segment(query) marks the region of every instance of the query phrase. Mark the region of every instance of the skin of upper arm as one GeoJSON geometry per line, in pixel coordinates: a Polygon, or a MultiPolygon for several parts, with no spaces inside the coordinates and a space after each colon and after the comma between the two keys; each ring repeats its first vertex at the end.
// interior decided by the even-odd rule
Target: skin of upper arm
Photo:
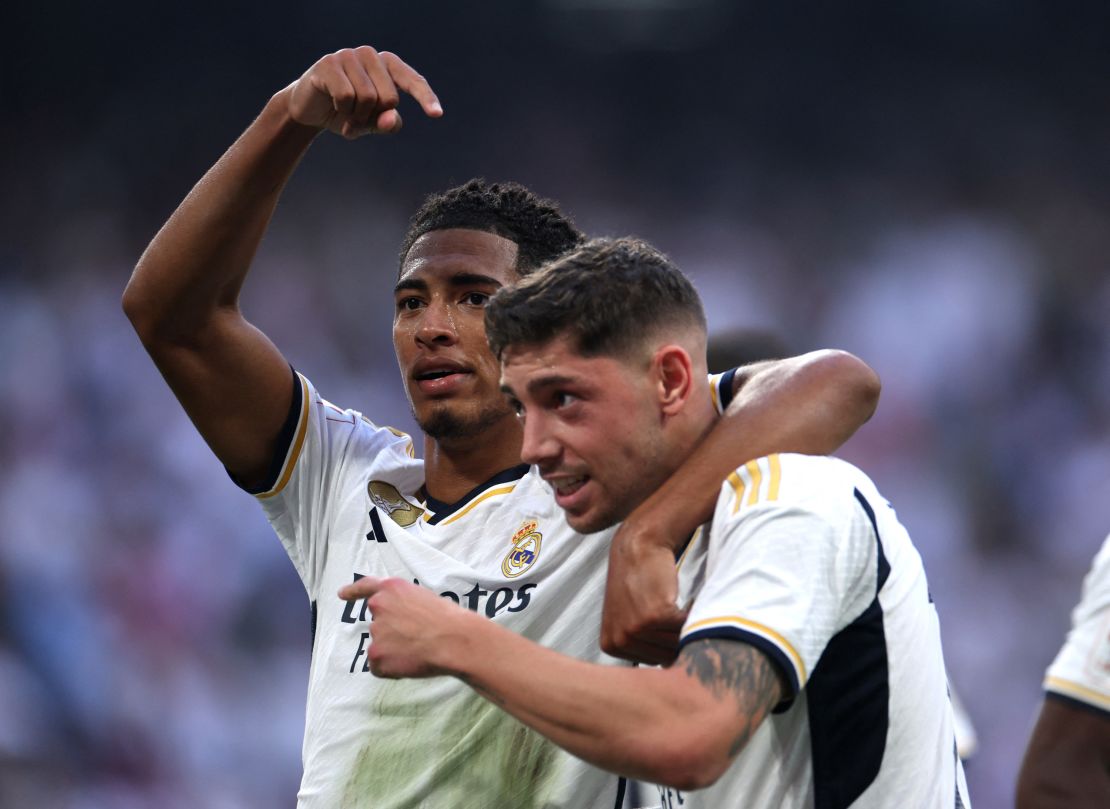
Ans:
{"type": "Polygon", "coordinates": [[[222,463],[246,485],[253,486],[264,479],[274,456],[276,439],[288,414],[292,397],[292,374],[288,362],[266,336],[235,311],[218,313],[194,341],[177,342],[140,333],[147,351],[198,431],[222,463]]]}
{"type": "Polygon", "coordinates": [[[674,687],[686,690],[688,696],[695,696],[696,711],[685,720],[682,731],[672,734],[662,731],[675,742],[665,761],[660,762],[660,782],[684,790],[705,788],[718,780],[747,743],[765,717],[787,693],[784,679],[776,664],[762,650],[741,641],[711,638],[687,643],[670,669],[674,687]]]}
{"type": "Polygon", "coordinates": [[[1024,758],[1017,789],[1017,809],[1102,809],[1110,805],[1110,715],[1049,696],[1044,702],[1024,758]]]}

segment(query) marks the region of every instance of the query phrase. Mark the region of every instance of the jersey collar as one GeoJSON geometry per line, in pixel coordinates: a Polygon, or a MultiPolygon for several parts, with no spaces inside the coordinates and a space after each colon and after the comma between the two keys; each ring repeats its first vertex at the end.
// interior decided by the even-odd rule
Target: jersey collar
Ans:
{"type": "Polygon", "coordinates": [[[529,464],[519,464],[496,474],[470,491],[461,498],[453,503],[446,503],[428,495],[422,486],[421,492],[424,496],[424,505],[431,514],[426,519],[428,524],[435,525],[447,519],[462,509],[485,492],[495,486],[520,480],[531,469],[529,464]]]}

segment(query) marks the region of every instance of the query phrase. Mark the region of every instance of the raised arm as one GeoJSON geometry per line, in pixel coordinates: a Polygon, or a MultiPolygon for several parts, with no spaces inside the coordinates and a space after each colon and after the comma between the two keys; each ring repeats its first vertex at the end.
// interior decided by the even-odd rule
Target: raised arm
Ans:
{"type": "Polygon", "coordinates": [[[872,369],[852,354],[825,349],[793,358],[759,363],[741,369],[734,377],[734,397],[725,413],[686,461],[657,491],[632,512],[619,529],[611,545],[601,644],[606,653],[639,661],[663,664],[672,660],[677,650],[677,633],[685,617],[676,604],[677,584],[674,569],[676,554],[698,526],[710,518],[722,482],[729,473],[751,459],[782,451],[818,455],[834,452],[870,418],[877,405],[881,383],[872,369]]]}
{"type": "Polygon", "coordinates": [[[573,754],[604,769],[683,790],[704,788],[720,777],[785,691],[779,671],[766,655],[754,647],[738,641],[714,639],[691,642],[669,669],[623,668],[586,663],[545,648],[405,580],[365,578],[340,590],[341,598],[369,598],[372,641],[369,651],[371,671],[382,677],[422,677],[448,674],[458,677],[494,703],[573,754]]]}
{"type": "Polygon", "coordinates": [[[299,79],[273,96],[255,121],[194,187],[143,253],[123,295],[123,307],[148,352],[203,437],[228,469],[249,486],[261,481],[269,468],[276,440],[289,409],[293,390],[289,365],[269,339],[243,317],[238,307],[239,292],[284,186],[316,135],[326,129],[352,139],[365,134],[396,132],[402,124],[397,109],[401,90],[417,98],[427,116],[438,117],[443,111],[426,81],[395,55],[364,47],[338,51],[319,60],[299,79]]]}

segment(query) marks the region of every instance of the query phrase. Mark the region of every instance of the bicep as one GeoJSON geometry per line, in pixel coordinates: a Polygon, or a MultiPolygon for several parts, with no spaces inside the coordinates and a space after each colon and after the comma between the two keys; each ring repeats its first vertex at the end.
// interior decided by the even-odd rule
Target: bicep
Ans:
{"type": "Polygon", "coordinates": [[[1110,715],[1095,708],[1049,695],[1044,702],[1026,753],[1018,783],[1018,809],[1092,809],[1110,806],[1110,715]]]}
{"type": "Polygon", "coordinates": [[[165,380],[202,436],[222,463],[243,483],[250,486],[263,481],[279,448],[276,444],[291,407],[294,381],[289,364],[269,339],[235,310],[226,309],[213,316],[208,324],[187,342],[160,341],[156,338],[144,339],[144,344],[165,380]]]}
{"type": "Polygon", "coordinates": [[[700,693],[710,724],[706,729],[714,740],[718,749],[731,761],[744,746],[766,716],[781,700],[787,692],[783,674],[769,656],[752,645],[741,641],[719,638],[708,638],[694,641],[684,646],[671,669],[686,676],[688,687],[700,693]]]}

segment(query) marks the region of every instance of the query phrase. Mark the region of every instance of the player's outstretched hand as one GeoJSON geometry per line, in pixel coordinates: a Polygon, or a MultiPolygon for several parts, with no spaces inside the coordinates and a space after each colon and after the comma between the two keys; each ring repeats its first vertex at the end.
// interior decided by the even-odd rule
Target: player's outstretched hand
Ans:
{"type": "Polygon", "coordinates": [[[352,49],[343,49],[323,57],[286,89],[291,117],[299,123],[319,129],[327,129],[351,140],[367,134],[396,132],[402,127],[402,118],[397,110],[402,92],[414,98],[428,117],[437,118],[443,115],[442,106],[425,78],[394,54],[365,45],[352,49]]]}
{"type": "Polygon", "coordinates": [[[410,678],[429,677],[449,673],[448,665],[455,643],[466,642],[466,620],[484,620],[462,607],[404,579],[365,577],[340,589],[338,597],[349,602],[368,598],[367,604],[373,617],[369,627],[371,638],[368,656],[372,673],[384,678],[410,678]]]}
{"type": "Polygon", "coordinates": [[[634,513],[620,527],[611,544],[601,634],[601,647],[607,654],[635,661],[656,664],[669,664],[677,656],[679,633],[687,615],[677,607],[677,580],[674,552],[669,544],[659,541],[634,513]]]}

